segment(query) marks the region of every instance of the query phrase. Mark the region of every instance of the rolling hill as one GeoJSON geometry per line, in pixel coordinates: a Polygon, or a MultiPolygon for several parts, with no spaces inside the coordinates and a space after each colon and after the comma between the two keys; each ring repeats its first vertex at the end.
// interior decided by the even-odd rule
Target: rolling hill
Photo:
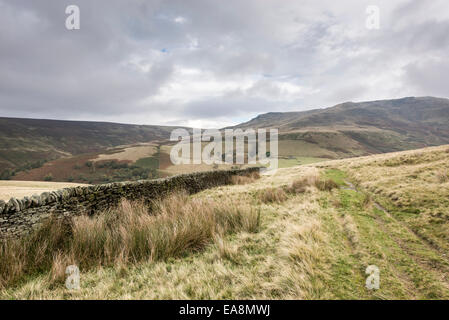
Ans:
{"type": "Polygon", "coordinates": [[[45,161],[105,150],[105,148],[142,142],[148,142],[167,139],[174,128],[172,127],[122,124],[101,122],[67,121],[9,118],[0,118],[0,169],[0,177],[5,170],[17,168],[30,169],[41,166],[45,161]]]}
{"type": "MultiPolygon", "coordinates": [[[[409,97],[400,99],[372,101],[356,103],[352,102],[343,103],[330,108],[301,112],[271,113],[263,114],[245,123],[238,125],[232,128],[256,128],[267,127],[278,128],[280,132],[280,139],[289,141],[291,149],[296,144],[298,148],[311,144],[315,146],[314,152],[320,152],[319,149],[324,149],[330,151],[331,158],[337,158],[405,150],[449,143],[449,99],[429,97],[409,97]]],[[[308,156],[317,156],[309,153],[308,156]]]]}
{"type": "MultiPolygon", "coordinates": [[[[88,183],[94,183],[145,178],[150,169],[159,171],[151,173],[151,177],[203,170],[209,170],[212,166],[200,165],[172,166],[169,155],[171,145],[166,142],[173,127],[133,125],[112,123],[47,120],[0,118],[0,179],[10,178],[12,169],[21,172],[12,179],[25,180],[41,180],[52,175],[54,181],[88,183]],[[124,167],[126,163],[132,167],[120,168],[109,163],[94,168],[85,166],[90,162],[106,158],[111,161],[121,161],[124,167]],[[151,145],[135,146],[139,143],[154,143],[151,145]],[[135,158],[142,150],[146,156],[135,158]]],[[[337,159],[413,149],[449,143],[449,99],[429,97],[408,97],[400,99],[363,102],[347,102],[328,108],[297,112],[279,112],[263,114],[245,123],[230,128],[278,128],[280,132],[279,151],[280,168],[332,159],[337,159]]]]}

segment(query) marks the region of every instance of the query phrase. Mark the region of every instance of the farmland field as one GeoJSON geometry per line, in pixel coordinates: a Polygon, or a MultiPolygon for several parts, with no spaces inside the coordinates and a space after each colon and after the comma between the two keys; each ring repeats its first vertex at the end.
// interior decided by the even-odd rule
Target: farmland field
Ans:
{"type": "Polygon", "coordinates": [[[99,154],[93,161],[97,162],[100,161],[111,160],[124,161],[135,162],[142,158],[149,157],[153,156],[157,151],[157,146],[153,144],[147,143],[149,144],[143,144],[135,146],[124,147],[120,149],[116,152],[112,152],[104,154],[99,154]]]}
{"type": "Polygon", "coordinates": [[[0,200],[8,201],[12,197],[18,198],[22,198],[25,196],[31,196],[34,194],[39,194],[45,192],[49,192],[68,187],[80,186],[82,184],[70,183],[42,182],[36,181],[0,181],[0,200]]]}

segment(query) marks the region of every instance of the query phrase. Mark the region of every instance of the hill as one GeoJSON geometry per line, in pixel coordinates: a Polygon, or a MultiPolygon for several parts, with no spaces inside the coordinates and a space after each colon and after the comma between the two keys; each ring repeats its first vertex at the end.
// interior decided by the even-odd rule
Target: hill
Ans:
{"type": "MultiPolygon", "coordinates": [[[[172,144],[166,142],[173,127],[127,125],[110,123],[0,118],[0,179],[11,178],[17,180],[32,181],[49,179],[62,182],[95,183],[151,178],[196,171],[209,170],[213,167],[204,164],[173,166],[169,155],[172,144]],[[14,176],[10,175],[13,168],[18,171],[14,176]]],[[[400,99],[363,102],[348,102],[324,109],[316,109],[302,112],[268,113],[231,128],[276,128],[280,129],[279,154],[279,164],[281,168],[294,166],[328,160],[362,156],[381,153],[406,150],[449,143],[449,99],[429,97],[410,97],[400,99]]]]}
{"type": "MultiPolygon", "coordinates": [[[[155,241],[154,255],[138,262],[123,259],[124,246],[115,260],[110,258],[100,268],[94,260],[82,268],[81,290],[69,291],[64,288],[64,261],[69,264],[76,263],[71,256],[54,255],[53,265],[0,292],[2,299],[98,299],[119,299],[123,298],[148,299],[449,299],[449,261],[447,255],[448,245],[449,145],[424,149],[325,162],[318,164],[280,169],[273,175],[263,176],[259,179],[238,180],[234,185],[207,190],[192,196],[175,196],[157,205],[165,214],[150,216],[157,229],[149,229],[152,237],[162,237],[159,242],[155,241]],[[366,268],[373,264],[380,270],[380,286],[378,290],[368,290],[365,286],[367,277],[366,268]],[[203,219],[211,209],[221,214],[220,219],[203,219]],[[196,228],[171,228],[185,224],[196,228]],[[169,217],[178,219],[173,225],[169,217]]],[[[103,246],[94,243],[103,238],[93,236],[103,230],[93,229],[105,224],[101,217],[81,218],[74,222],[82,236],[74,248],[101,249],[86,256],[93,257],[104,255],[103,246]]],[[[128,218],[135,212],[138,224],[134,240],[142,239],[141,208],[125,203],[122,208],[128,218]]]]}
{"type": "Polygon", "coordinates": [[[100,122],[69,121],[7,118],[0,118],[0,169],[0,174],[9,169],[30,169],[41,166],[45,161],[104,150],[109,147],[132,144],[139,142],[148,142],[168,139],[173,127],[134,125],[100,122]]]}
{"type": "Polygon", "coordinates": [[[289,149],[309,149],[307,156],[324,156],[334,158],[339,158],[405,150],[428,146],[440,145],[449,143],[449,99],[429,97],[408,97],[400,99],[372,101],[356,103],[352,102],[343,103],[330,108],[302,112],[270,113],[261,115],[245,123],[236,126],[233,128],[252,128],[271,127],[280,129],[280,139],[288,142],[281,142],[289,145],[289,149]],[[327,154],[323,154],[323,150],[328,150],[327,154]]]}

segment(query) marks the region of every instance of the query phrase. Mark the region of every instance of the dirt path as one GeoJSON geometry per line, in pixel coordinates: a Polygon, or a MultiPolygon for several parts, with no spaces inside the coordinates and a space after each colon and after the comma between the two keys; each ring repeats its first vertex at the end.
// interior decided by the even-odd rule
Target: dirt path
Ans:
{"type": "MultiPolygon", "coordinates": [[[[447,289],[449,287],[449,259],[440,249],[434,246],[421,237],[402,222],[397,219],[385,208],[377,202],[373,200],[373,206],[384,214],[388,221],[378,215],[374,216],[380,228],[394,240],[399,247],[419,265],[423,268],[431,272],[437,270],[442,276],[440,279],[447,289]],[[418,242],[424,249],[434,253],[439,259],[428,259],[417,253],[417,247],[413,248],[410,243],[416,246],[418,242]],[[401,236],[397,236],[401,231],[405,231],[407,237],[401,236]]],[[[342,189],[352,190],[361,193],[351,182],[345,180],[347,187],[342,189]]]]}

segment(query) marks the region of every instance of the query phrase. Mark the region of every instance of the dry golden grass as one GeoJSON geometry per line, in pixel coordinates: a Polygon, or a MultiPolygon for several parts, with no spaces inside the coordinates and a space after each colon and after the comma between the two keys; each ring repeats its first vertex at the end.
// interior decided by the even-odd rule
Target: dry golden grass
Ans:
{"type": "Polygon", "coordinates": [[[436,175],[435,173],[437,179],[439,183],[445,183],[449,181],[449,177],[447,172],[445,171],[438,171],[437,173],[436,171],[436,175]]]}
{"type": "Polygon", "coordinates": [[[309,176],[303,177],[292,182],[291,186],[288,190],[292,193],[302,193],[306,192],[307,189],[316,185],[319,180],[320,179],[318,175],[311,175],[309,176]]]}
{"type": "Polygon", "coordinates": [[[153,156],[157,151],[156,145],[148,143],[150,144],[144,144],[133,146],[129,146],[120,151],[115,153],[105,154],[98,155],[97,158],[93,159],[94,162],[111,160],[136,162],[138,160],[142,158],[149,157],[153,156]]]}
{"type": "Polygon", "coordinates": [[[239,231],[256,232],[260,222],[259,212],[247,203],[227,201],[215,202],[205,199],[190,199],[185,193],[174,194],[163,200],[154,201],[151,212],[141,203],[131,203],[124,200],[117,209],[104,212],[92,218],[87,216],[78,217],[69,223],[55,219],[48,221],[39,231],[27,238],[20,240],[10,240],[0,245],[0,286],[4,287],[13,284],[25,276],[41,271],[50,271],[50,278],[56,281],[64,277],[64,265],[75,264],[83,270],[101,266],[107,266],[133,264],[144,261],[157,261],[175,257],[180,257],[190,252],[200,251],[217,236],[224,235],[239,231]]]}
{"type": "Polygon", "coordinates": [[[53,221],[45,223],[41,228],[31,235],[20,240],[11,240],[0,243],[0,288],[13,284],[26,275],[28,275],[50,269],[52,266],[54,258],[58,256],[58,251],[64,247],[70,234],[70,227],[62,220],[53,221]]]}
{"type": "MultiPolygon", "coordinates": [[[[75,255],[80,255],[79,250],[72,250],[55,254],[46,268],[28,277],[26,281],[17,281],[0,292],[2,298],[21,298],[25,297],[35,299],[59,298],[90,299],[130,298],[161,299],[238,299],[253,298],[270,299],[282,297],[308,297],[298,289],[312,292],[313,283],[309,283],[309,290],[302,287],[290,287],[291,274],[306,283],[308,275],[293,266],[290,258],[285,255],[284,248],[279,247],[280,239],[287,247],[289,242],[288,233],[284,232],[289,225],[304,224],[319,211],[319,204],[314,200],[318,195],[318,189],[313,189],[307,196],[307,201],[295,195],[283,203],[275,203],[259,208],[249,194],[256,194],[260,191],[266,189],[267,184],[274,183],[273,187],[285,187],[285,180],[290,181],[299,176],[313,174],[317,170],[312,167],[302,167],[278,172],[275,177],[264,176],[250,184],[229,186],[224,186],[204,191],[188,199],[190,204],[201,203],[201,208],[226,208],[226,216],[236,216],[235,212],[242,212],[241,218],[227,218],[211,209],[216,215],[214,233],[209,233],[211,237],[181,254],[169,257],[167,247],[160,251],[167,258],[155,259],[132,260],[136,255],[125,254],[119,255],[111,255],[109,250],[105,249],[98,251],[93,240],[98,236],[96,226],[107,217],[96,219],[80,218],[77,222],[85,231],[83,238],[78,235],[77,247],[83,242],[91,253],[84,263],[75,255]],[[81,261],[81,290],[77,292],[68,292],[61,283],[66,265],[74,263],[79,265],[81,261]],[[94,264],[98,260],[113,261],[108,265],[94,264]],[[288,206],[287,210],[282,209],[284,205],[288,206]],[[74,252],[73,256],[68,253],[74,252]]],[[[184,205],[185,201],[181,204],[167,203],[161,208],[156,204],[153,208],[163,216],[164,211],[172,211],[171,206],[180,207],[184,205]]],[[[188,230],[201,228],[191,224],[188,230]]],[[[156,229],[166,235],[159,225],[156,229]]],[[[182,225],[180,221],[177,228],[178,233],[182,225]]],[[[320,254],[325,254],[326,250],[322,250],[320,254]]],[[[316,266],[317,270],[323,267],[316,266]]]]}
{"type": "MultiPolygon", "coordinates": [[[[0,298],[7,299],[252,299],[445,299],[449,298],[448,264],[445,255],[414,234],[410,221],[426,222],[427,235],[437,238],[444,233],[435,233],[435,226],[430,218],[438,218],[436,210],[446,210],[448,183],[440,183],[436,172],[446,172],[448,152],[446,148],[419,151],[330,162],[323,164],[282,169],[249,183],[217,187],[189,197],[189,202],[216,205],[227,203],[232,206],[252,208],[251,223],[236,224],[248,226],[225,230],[220,226],[229,224],[216,221],[215,225],[221,225],[199,246],[188,247],[181,254],[152,259],[132,259],[139,254],[108,255],[116,258],[109,264],[81,269],[81,290],[69,291],[62,285],[59,276],[67,263],[72,263],[71,256],[65,253],[54,258],[49,269],[30,275],[23,281],[0,291],[0,298]],[[399,202],[409,195],[425,209],[431,210],[435,216],[380,210],[375,204],[382,198],[398,197],[399,202]],[[365,288],[366,267],[373,264],[381,270],[381,285],[378,291],[370,291],[365,288]],[[261,202],[259,196],[266,190],[290,190],[294,181],[299,192],[287,192],[288,197],[282,201],[261,202]],[[327,176],[342,185],[344,178],[356,182],[358,191],[345,187],[327,192],[335,187],[331,182],[321,183],[327,176]],[[324,170],[321,166],[337,167],[349,174],[346,178],[333,170],[324,170]],[[432,202],[425,202],[426,197],[431,197],[432,202]]],[[[168,204],[162,208],[153,206],[159,212],[172,210],[168,204]]],[[[106,256],[102,250],[100,260],[106,256]]],[[[183,230],[179,223],[177,231],[183,230]]]]}
{"type": "Polygon", "coordinates": [[[82,184],[70,183],[47,182],[35,181],[22,181],[8,180],[6,181],[0,181],[0,200],[8,201],[11,197],[18,198],[22,198],[26,196],[31,196],[34,194],[40,194],[44,192],[49,192],[64,188],[80,186],[84,186],[82,184]]]}
{"type": "Polygon", "coordinates": [[[248,175],[236,175],[231,177],[232,181],[232,184],[237,185],[244,185],[250,183],[252,183],[257,180],[260,179],[260,175],[258,172],[254,172],[248,175]]]}
{"type": "Polygon", "coordinates": [[[321,191],[330,191],[339,186],[331,179],[322,178],[317,175],[309,175],[296,180],[292,182],[291,186],[287,190],[291,193],[302,193],[306,192],[308,188],[314,187],[321,191]]]}
{"type": "Polygon", "coordinates": [[[288,298],[298,299],[311,298],[316,298],[317,294],[322,295],[319,291],[323,290],[323,284],[319,279],[324,280],[325,276],[323,270],[319,266],[324,263],[325,259],[323,252],[323,245],[326,239],[326,234],[323,232],[320,220],[317,217],[309,219],[302,224],[295,224],[287,227],[281,245],[283,249],[282,253],[287,262],[283,261],[290,281],[291,291],[288,298]]]}
{"type": "Polygon", "coordinates": [[[284,190],[283,188],[269,188],[259,191],[258,196],[260,200],[264,203],[275,203],[273,202],[279,203],[284,202],[287,198],[287,194],[284,190]]]}

